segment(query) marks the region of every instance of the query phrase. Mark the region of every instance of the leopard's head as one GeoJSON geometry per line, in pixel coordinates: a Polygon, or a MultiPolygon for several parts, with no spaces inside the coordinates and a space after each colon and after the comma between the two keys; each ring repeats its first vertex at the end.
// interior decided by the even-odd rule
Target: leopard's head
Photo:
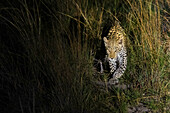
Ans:
{"type": "Polygon", "coordinates": [[[123,29],[121,28],[119,24],[116,25],[110,29],[109,34],[108,32],[108,36],[103,38],[106,50],[106,51],[108,58],[115,59],[117,55],[117,54],[122,48],[123,46],[124,48],[124,43],[125,41],[123,29]]]}

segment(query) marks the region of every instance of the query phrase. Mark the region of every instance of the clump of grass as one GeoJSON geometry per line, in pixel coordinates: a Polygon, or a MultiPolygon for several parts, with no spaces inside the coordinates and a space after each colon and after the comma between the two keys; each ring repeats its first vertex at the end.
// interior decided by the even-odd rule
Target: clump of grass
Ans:
{"type": "MultiPolygon", "coordinates": [[[[145,99],[142,100],[146,102],[145,98],[149,97],[152,101],[153,97],[155,98],[153,99],[160,100],[155,104],[162,103],[162,99],[167,93],[164,88],[169,84],[168,79],[168,75],[167,71],[168,69],[166,66],[168,65],[167,61],[168,57],[167,56],[164,52],[164,48],[162,44],[163,37],[161,33],[162,31],[161,26],[161,22],[160,5],[158,1],[146,1],[144,2],[140,0],[138,1],[132,1],[134,2],[127,1],[131,8],[131,10],[127,16],[127,21],[129,21],[129,25],[127,31],[128,32],[129,31],[128,47],[129,49],[129,63],[127,73],[127,77],[133,81],[133,85],[134,89],[140,91],[138,92],[142,92],[144,96],[140,96],[145,99]]],[[[162,106],[158,107],[158,111],[160,110],[164,111],[162,106]]]]}

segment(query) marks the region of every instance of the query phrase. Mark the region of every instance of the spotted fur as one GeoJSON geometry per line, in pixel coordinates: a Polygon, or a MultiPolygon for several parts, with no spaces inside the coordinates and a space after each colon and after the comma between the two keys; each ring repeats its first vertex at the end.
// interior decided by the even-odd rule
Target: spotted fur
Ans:
{"type": "Polygon", "coordinates": [[[120,78],[122,76],[126,69],[127,63],[127,53],[125,45],[126,36],[124,31],[123,29],[118,22],[115,22],[115,26],[114,26],[110,29],[108,34],[107,37],[105,37],[103,38],[106,50],[107,56],[106,54],[106,58],[109,63],[110,70],[111,76],[110,80],[109,78],[109,83],[112,84],[116,84],[118,82],[118,78],[120,78]]]}

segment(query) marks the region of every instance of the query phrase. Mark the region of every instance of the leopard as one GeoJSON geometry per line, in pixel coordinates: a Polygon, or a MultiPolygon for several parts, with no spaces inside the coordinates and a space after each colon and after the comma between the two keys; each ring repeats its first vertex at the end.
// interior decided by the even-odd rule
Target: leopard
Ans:
{"type": "Polygon", "coordinates": [[[108,80],[108,83],[112,85],[113,84],[118,84],[119,82],[119,80],[118,80],[124,73],[126,69],[127,65],[127,56],[126,39],[127,41],[126,35],[124,29],[123,29],[118,21],[115,21],[115,25],[111,27],[106,37],[103,37],[104,44],[105,46],[106,54],[105,58],[109,65],[110,69],[110,76],[108,80]]]}

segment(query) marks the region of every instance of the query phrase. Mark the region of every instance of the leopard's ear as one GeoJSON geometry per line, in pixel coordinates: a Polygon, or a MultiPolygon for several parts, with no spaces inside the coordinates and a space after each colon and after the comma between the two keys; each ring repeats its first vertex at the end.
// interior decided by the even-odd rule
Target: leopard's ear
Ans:
{"type": "Polygon", "coordinates": [[[106,37],[103,38],[104,42],[105,43],[109,42],[108,41],[106,37]]]}

